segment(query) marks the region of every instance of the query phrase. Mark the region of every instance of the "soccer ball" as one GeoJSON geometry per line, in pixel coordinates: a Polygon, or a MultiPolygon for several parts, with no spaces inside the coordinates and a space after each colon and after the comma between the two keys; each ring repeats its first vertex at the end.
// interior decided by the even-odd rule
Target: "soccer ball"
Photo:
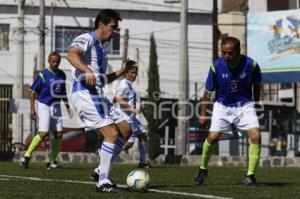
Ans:
{"type": "Polygon", "coordinates": [[[140,169],[136,169],[132,171],[128,174],[126,181],[126,183],[129,189],[135,190],[138,191],[146,191],[150,182],[150,178],[148,173],[144,170],[140,169]]]}

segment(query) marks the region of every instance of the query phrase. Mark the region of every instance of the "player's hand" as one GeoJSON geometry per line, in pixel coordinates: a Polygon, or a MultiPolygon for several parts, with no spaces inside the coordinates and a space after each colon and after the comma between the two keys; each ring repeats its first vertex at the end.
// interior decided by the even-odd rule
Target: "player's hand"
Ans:
{"type": "Polygon", "coordinates": [[[132,60],[131,60],[127,58],[127,59],[123,61],[121,69],[122,73],[123,74],[124,74],[133,67],[137,67],[137,65],[136,61],[132,60]]]}
{"type": "Polygon", "coordinates": [[[136,114],[140,113],[140,109],[138,108],[132,108],[131,111],[132,113],[136,114]]]}
{"type": "Polygon", "coordinates": [[[200,115],[198,119],[200,126],[200,127],[204,128],[205,126],[206,120],[206,116],[202,116],[200,115]]]}
{"type": "Polygon", "coordinates": [[[36,114],[37,116],[35,109],[31,109],[30,114],[30,119],[35,120],[36,120],[36,114]]]}
{"type": "Polygon", "coordinates": [[[94,74],[90,69],[89,71],[85,73],[85,77],[86,85],[92,88],[94,88],[96,85],[96,78],[94,74]]]}
{"type": "Polygon", "coordinates": [[[73,112],[71,108],[69,107],[68,106],[67,111],[69,115],[70,120],[73,116],[73,112]]]}

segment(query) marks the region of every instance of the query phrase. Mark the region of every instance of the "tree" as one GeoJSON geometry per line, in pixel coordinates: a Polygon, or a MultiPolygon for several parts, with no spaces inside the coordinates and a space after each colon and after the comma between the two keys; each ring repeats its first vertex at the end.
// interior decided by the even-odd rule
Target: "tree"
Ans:
{"type": "Polygon", "coordinates": [[[147,101],[150,103],[147,105],[145,105],[145,113],[148,123],[149,146],[148,149],[149,157],[151,160],[155,160],[155,158],[159,155],[160,151],[160,147],[159,124],[159,118],[157,118],[157,114],[154,114],[158,112],[158,107],[160,99],[159,76],[158,66],[157,62],[158,56],[157,58],[156,44],[153,32],[150,37],[150,52],[149,59],[148,82],[148,96],[147,101]],[[153,105],[148,105],[151,104],[153,105]]]}

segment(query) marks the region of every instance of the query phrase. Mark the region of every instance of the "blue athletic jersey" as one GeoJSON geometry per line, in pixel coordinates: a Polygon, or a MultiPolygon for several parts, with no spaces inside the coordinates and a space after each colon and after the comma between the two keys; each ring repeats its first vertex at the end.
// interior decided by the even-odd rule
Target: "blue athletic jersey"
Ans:
{"type": "Polygon", "coordinates": [[[66,88],[65,84],[66,76],[64,72],[62,70],[58,69],[56,73],[49,68],[45,68],[44,70],[39,73],[31,87],[31,90],[37,93],[37,99],[40,103],[44,103],[45,104],[50,105],[54,102],[60,101],[63,97],[66,97],[66,88]]]}
{"type": "Polygon", "coordinates": [[[227,64],[223,57],[218,59],[214,61],[213,65],[211,65],[208,75],[206,83],[206,91],[211,92],[216,91],[216,101],[226,106],[236,106],[244,104],[249,101],[253,101],[252,96],[252,87],[253,83],[261,83],[261,73],[259,65],[253,60],[247,56],[241,55],[238,65],[234,68],[230,68],[227,64]]]}

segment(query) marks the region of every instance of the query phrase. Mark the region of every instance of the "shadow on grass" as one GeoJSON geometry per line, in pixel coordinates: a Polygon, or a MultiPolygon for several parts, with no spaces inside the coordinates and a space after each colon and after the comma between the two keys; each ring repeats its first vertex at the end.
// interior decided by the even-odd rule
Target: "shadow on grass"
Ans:
{"type": "Polygon", "coordinates": [[[169,186],[163,185],[159,185],[151,186],[150,189],[156,189],[169,188],[174,187],[172,188],[180,187],[178,188],[182,188],[186,187],[184,188],[191,187],[197,187],[195,185],[191,184],[189,185],[167,185],[169,186]]]}
{"type": "MultiPolygon", "coordinates": [[[[280,187],[293,185],[293,183],[288,183],[272,182],[260,182],[259,184],[258,182],[256,187],[280,187]]],[[[236,184],[232,184],[235,185],[244,187],[248,187],[240,183],[234,183],[236,184]]],[[[229,185],[227,184],[214,184],[217,185],[229,185]]]]}
{"type": "Polygon", "coordinates": [[[293,185],[293,183],[286,183],[272,182],[263,182],[261,183],[257,183],[258,186],[264,186],[277,187],[281,187],[286,186],[293,185]]]}

